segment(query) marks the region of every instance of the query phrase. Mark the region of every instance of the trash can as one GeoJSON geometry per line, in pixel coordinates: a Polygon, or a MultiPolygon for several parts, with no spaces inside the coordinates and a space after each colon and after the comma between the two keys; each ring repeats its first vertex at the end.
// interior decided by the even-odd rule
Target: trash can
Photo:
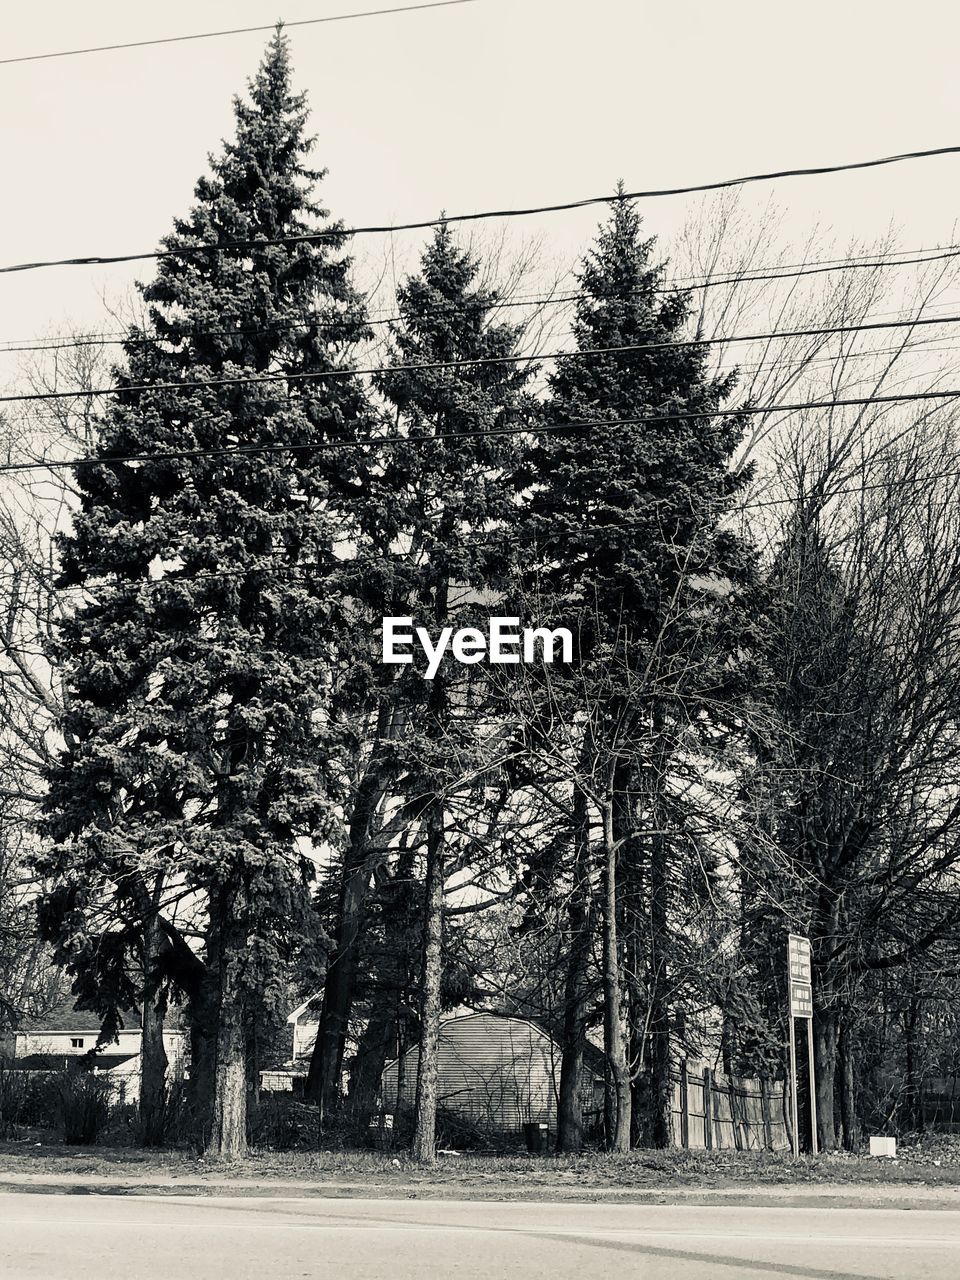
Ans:
{"type": "Polygon", "coordinates": [[[546,1123],[532,1122],[523,1124],[523,1130],[527,1151],[531,1154],[542,1154],[547,1150],[548,1128],[546,1123]]]}
{"type": "Polygon", "coordinates": [[[393,1146],[394,1132],[394,1118],[392,1114],[381,1114],[373,1116],[368,1123],[367,1134],[367,1145],[382,1150],[388,1149],[393,1146]]]}

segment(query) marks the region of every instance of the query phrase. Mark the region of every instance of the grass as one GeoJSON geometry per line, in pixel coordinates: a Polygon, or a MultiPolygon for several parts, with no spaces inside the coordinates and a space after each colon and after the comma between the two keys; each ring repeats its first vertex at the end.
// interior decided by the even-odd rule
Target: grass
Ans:
{"type": "Polygon", "coordinates": [[[960,1186],[960,1139],[941,1137],[903,1145],[899,1160],[878,1160],[838,1153],[796,1160],[784,1153],[719,1151],[703,1152],[638,1150],[622,1157],[591,1153],[575,1157],[458,1155],[440,1157],[433,1168],[414,1166],[403,1152],[289,1152],[253,1151],[245,1160],[233,1163],[209,1162],[179,1151],[144,1151],[129,1147],[76,1148],[43,1140],[43,1135],[34,1134],[22,1141],[0,1143],[0,1183],[44,1181],[73,1184],[87,1176],[129,1189],[233,1186],[237,1191],[268,1183],[281,1192],[283,1188],[386,1196],[421,1195],[527,1198],[595,1198],[605,1193],[649,1195],[661,1192],[699,1193],[828,1187],[860,1188],[865,1194],[887,1187],[947,1189],[960,1186]]]}

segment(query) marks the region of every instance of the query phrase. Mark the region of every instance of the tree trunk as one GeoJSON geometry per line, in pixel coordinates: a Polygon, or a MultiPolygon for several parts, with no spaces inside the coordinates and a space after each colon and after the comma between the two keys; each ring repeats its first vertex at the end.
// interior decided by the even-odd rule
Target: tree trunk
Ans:
{"type": "Polygon", "coordinates": [[[153,998],[145,998],[142,1007],[142,1033],[141,1072],[139,1098],[139,1112],[141,1139],[144,1146],[150,1147],[162,1145],[165,1138],[166,1092],[165,1083],[168,1060],[164,1044],[164,1020],[153,998]]]}
{"type": "Polygon", "coordinates": [[[188,1098],[193,1118],[196,1144],[199,1150],[205,1150],[213,1132],[214,1102],[216,1087],[217,1033],[219,1016],[221,948],[219,926],[213,919],[207,931],[206,948],[206,964],[199,974],[189,1000],[188,1013],[190,1028],[190,1063],[188,1087],[188,1098]]]}
{"type": "Polygon", "coordinates": [[[427,857],[426,861],[422,977],[420,1008],[420,1031],[412,1157],[418,1162],[428,1164],[435,1163],[435,1149],[441,980],[442,976],[443,893],[444,885],[444,817],[441,801],[432,800],[427,818],[427,857]]]}
{"type": "MultiPolygon", "coordinates": [[[[371,831],[384,783],[382,764],[375,758],[368,767],[360,783],[350,823],[350,838],[344,861],[338,904],[334,949],[326,975],[317,1036],[311,1058],[306,1087],[307,1098],[320,1104],[321,1118],[337,1110],[341,1102],[341,1080],[346,1039],[352,1010],[358,967],[358,944],[364,923],[372,873],[369,847],[371,831]]],[[[384,702],[378,715],[377,741],[393,738],[398,730],[392,707],[384,702]]]]}
{"type": "Polygon", "coordinates": [[[397,1087],[395,1105],[397,1113],[403,1111],[406,1083],[407,1055],[407,1042],[403,1022],[398,1015],[397,1024],[397,1087]]]}
{"type": "Polygon", "coordinates": [[[627,1046],[632,1085],[631,1136],[631,1148],[649,1147],[653,1145],[653,1123],[654,1107],[651,1095],[652,1077],[649,1058],[651,1046],[649,1036],[648,1020],[649,1012],[647,986],[639,977],[647,974],[647,949],[634,928],[634,936],[630,940],[626,952],[630,975],[626,985],[629,996],[628,1038],[627,1046]]]}
{"type": "Polygon", "coordinates": [[[670,748],[666,717],[662,707],[656,705],[651,722],[651,730],[656,749],[648,774],[649,801],[647,811],[652,830],[650,849],[649,889],[650,907],[649,1051],[650,1067],[650,1128],[653,1147],[664,1150],[671,1145],[672,1048],[671,989],[670,966],[673,956],[669,916],[671,871],[671,846],[669,837],[664,833],[668,825],[664,794],[670,748]]]}
{"type": "Polygon", "coordinates": [[[856,1076],[856,1047],[854,1034],[849,1021],[849,1016],[845,1016],[841,1023],[839,1035],[839,1063],[840,1071],[839,1090],[843,1145],[845,1151],[854,1152],[858,1151],[860,1138],[856,1110],[855,1082],[856,1076]]]}
{"type": "Polygon", "coordinates": [[[230,895],[226,910],[234,916],[223,925],[219,971],[220,975],[216,1046],[216,1065],[212,1125],[206,1153],[211,1157],[230,1160],[242,1158],[247,1151],[246,1118],[247,1112],[246,1025],[244,1001],[240,980],[240,971],[246,947],[245,932],[240,922],[242,912],[234,894],[230,895]]]}
{"type": "Polygon", "coordinates": [[[923,1073],[920,1046],[920,1032],[922,1003],[919,998],[911,994],[905,1020],[905,1071],[903,1091],[903,1103],[904,1127],[913,1132],[922,1132],[924,1128],[924,1120],[922,1108],[922,1079],[923,1073]]]}
{"type": "Polygon", "coordinates": [[[164,1142],[166,1106],[165,1080],[168,1061],[163,1040],[164,1020],[159,1004],[160,984],[157,963],[161,940],[160,922],[155,914],[145,921],[143,951],[144,980],[141,1001],[141,1063],[139,1101],[140,1136],[144,1147],[160,1146],[164,1142]]]}
{"type": "Polygon", "coordinates": [[[247,1088],[247,1099],[248,1107],[255,1109],[259,1107],[261,1098],[260,1082],[262,1057],[261,1050],[261,1036],[256,1017],[250,1016],[249,1011],[246,1021],[246,1042],[245,1057],[247,1088]]]}
{"type": "Polygon", "coordinates": [[[661,836],[654,836],[651,864],[651,957],[649,1025],[651,1138],[655,1148],[664,1149],[671,1144],[671,1029],[668,961],[669,945],[667,840],[661,836]]]}
{"type": "MultiPolygon", "coordinates": [[[[416,924],[415,859],[409,844],[404,842],[393,875],[381,888],[379,899],[383,939],[372,961],[377,981],[366,1026],[360,1040],[356,1062],[351,1075],[349,1095],[349,1109],[359,1131],[363,1134],[374,1111],[381,1086],[384,1067],[401,1034],[400,1021],[404,1014],[405,996],[417,979],[410,969],[416,960],[420,939],[416,924]]],[[[395,1110],[396,1098],[386,1098],[383,1105],[388,1110],[395,1110]]]]}
{"type": "Polygon", "coordinates": [[[585,1043],[586,983],[593,932],[593,892],[591,884],[589,827],[586,800],[579,788],[574,793],[574,854],[573,883],[568,904],[569,940],[564,988],[564,1003],[561,1039],[561,1060],[558,1099],[556,1150],[560,1153],[578,1153],[583,1144],[583,1123],[581,1093],[585,1043]]]}
{"type": "Polygon", "coordinates": [[[379,993],[359,1043],[357,1057],[350,1083],[349,1109],[361,1137],[365,1132],[369,1121],[375,1110],[387,1058],[391,1047],[396,1041],[396,997],[392,990],[384,987],[379,993]]]}
{"type": "Polygon", "coordinates": [[[604,854],[602,885],[602,909],[603,923],[602,946],[604,1022],[604,1043],[607,1073],[605,1101],[606,1146],[609,1151],[626,1152],[630,1151],[631,1117],[631,1084],[626,1056],[623,1023],[623,993],[620,966],[617,913],[617,856],[613,830],[613,800],[608,795],[603,806],[603,826],[604,854]]]}
{"type": "Polygon", "coordinates": [[[335,948],[326,975],[317,1036],[311,1059],[306,1088],[307,1098],[319,1102],[324,1117],[338,1110],[341,1098],[341,1078],[347,1031],[352,1010],[358,963],[357,951],[369,892],[370,872],[365,845],[351,843],[344,867],[339,899],[335,948]]]}
{"type": "MultiPolygon", "coordinates": [[[[837,1149],[836,1106],[836,1076],[839,1030],[840,991],[845,985],[843,972],[832,955],[842,934],[839,897],[825,883],[820,890],[810,930],[812,949],[813,979],[813,1034],[818,1146],[821,1153],[837,1149]]],[[[798,1055],[804,1064],[806,1060],[802,1038],[798,1037],[798,1055]]]]}
{"type": "MultiPolygon", "coordinates": [[[[815,1004],[813,1021],[815,1070],[816,1074],[815,1091],[817,1106],[817,1125],[819,1150],[823,1152],[835,1150],[837,1146],[835,1119],[835,1095],[838,1031],[838,1019],[835,1005],[830,1003],[818,1009],[815,1004]]],[[[798,1039],[798,1055],[802,1054],[802,1039],[798,1039]]]]}

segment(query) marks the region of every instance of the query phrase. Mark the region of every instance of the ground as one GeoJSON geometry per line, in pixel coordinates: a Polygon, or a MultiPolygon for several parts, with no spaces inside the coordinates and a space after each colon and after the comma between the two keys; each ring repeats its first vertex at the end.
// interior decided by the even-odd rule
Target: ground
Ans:
{"type": "Polygon", "coordinates": [[[389,1197],[555,1200],[690,1200],[753,1203],[775,1202],[946,1205],[960,1207],[960,1137],[938,1137],[901,1146],[899,1159],[872,1159],[837,1153],[815,1159],[763,1152],[636,1151],[625,1156],[586,1154],[581,1157],[441,1155],[433,1169],[410,1164],[403,1152],[255,1152],[239,1163],[212,1163],[178,1151],[147,1152],[129,1147],[69,1147],[44,1141],[35,1134],[20,1141],[0,1143],[0,1188],[102,1189],[169,1192],[197,1191],[226,1194],[305,1194],[389,1197]]]}

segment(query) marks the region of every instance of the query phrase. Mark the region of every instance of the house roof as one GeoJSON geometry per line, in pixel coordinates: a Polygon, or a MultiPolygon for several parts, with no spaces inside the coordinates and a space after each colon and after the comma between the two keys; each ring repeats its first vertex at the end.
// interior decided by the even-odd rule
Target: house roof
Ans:
{"type": "MultiPolygon", "coordinates": [[[[76,1009],[77,996],[69,994],[42,1015],[22,1018],[16,1029],[21,1032],[71,1032],[81,1032],[98,1036],[101,1028],[101,1017],[94,1011],[76,1009]]],[[[139,1031],[141,1027],[141,1012],[135,1007],[121,1011],[122,1031],[139,1031]]],[[[164,1027],[169,1030],[179,1029],[182,1024],[181,1009],[174,1004],[168,1008],[164,1027]]]]}
{"type": "MultiPolygon", "coordinates": [[[[17,1030],[28,1032],[84,1032],[98,1036],[102,1021],[97,1014],[89,1010],[79,1010],[75,1008],[76,996],[68,995],[42,1015],[22,1018],[17,1030]]],[[[135,1026],[139,1028],[139,1014],[134,1010],[135,1026]]],[[[124,1017],[124,1026],[129,1026],[128,1018],[124,1017]]]]}
{"type": "MultiPolygon", "coordinates": [[[[493,1018],[506,1022],[522,1023],[528,1026],[539,1035],[559,1048],[558,1042],[550,1032],[534,1019],[517,1014],[507,1014],[489,1010],[476,1010],[465,1013],[458,1013],[441,1020],[439,1028],[441,1035],[445,1027],[476,1019],[493,1018]]],[[[602,1074],[605,1068],[606,1058],[602,1051],[588,1041],[584,1045],[584,1063],[588,1069],[597,1074],[602,1074]]],[[[417,1052],[418,1044],[413,1044],[405,1050],[405,1056],[417,1052]]],[[[398,1060],[395,1056],[385,1066],[390,1067],[398,1060]]]]}
{"type": "Polygon", "coordinates": [[[323,990],[322,989],[309,997],[289,1014],[287,1020],[288,1024],[293,1024],[308,1013],[315,1014],[318,1020],[322,1009],[323,990]]]}

